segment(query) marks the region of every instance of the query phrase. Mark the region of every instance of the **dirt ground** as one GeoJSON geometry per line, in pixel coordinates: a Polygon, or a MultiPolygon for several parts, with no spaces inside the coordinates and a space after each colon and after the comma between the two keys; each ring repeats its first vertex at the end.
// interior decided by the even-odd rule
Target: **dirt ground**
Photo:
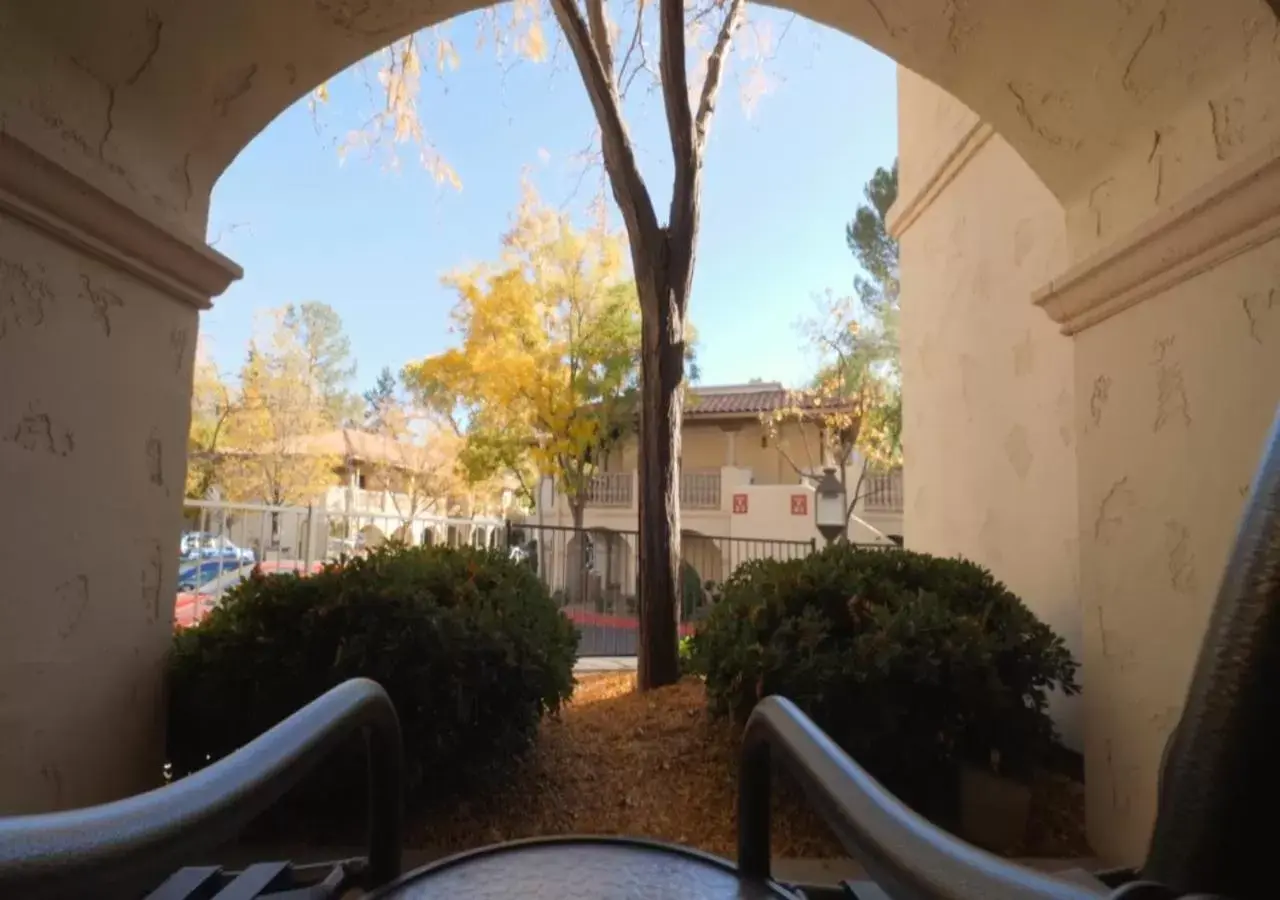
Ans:
{"type": "MultiPolygon", "coordinates": [[[[644,695],[634,692],[634,673],[581,676],[572,702],[558,718],[545,721],[530,763],[520,778],[480,803],[451,810],[447,820],[410,825],[409,843],[449,852],[496,842],[539,835],[570,834],[620,834],[672,841],[730,857],[736,856],[736,737],[730,727],[707,716],[703,685],[694,679],[644,695]]],[[[1072,857],[1090,854],[1083,836],[1083,787],[1063,777],[1044,777],[1036,786],[1026,844],[1014,852],[1019,856],[1072,857]]],[[[775,789],[772,841],[775,857],[836,857],[845,855],[819,820],[804,808],[798,797],[775,789]]]]}

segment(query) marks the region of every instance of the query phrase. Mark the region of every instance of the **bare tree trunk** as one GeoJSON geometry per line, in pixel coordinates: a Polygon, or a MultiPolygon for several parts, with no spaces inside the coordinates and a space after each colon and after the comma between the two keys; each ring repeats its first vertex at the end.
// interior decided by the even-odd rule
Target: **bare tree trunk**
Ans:
{"type": "Polygon", "coordinates": [[[848,462],[846,456],[846,460],[841,466],[840,474],[842,486],[845,490],[847,505],[844,522],[845,528],[844,537],[847,543],[850,536],[851,520],[858,502],[861,498],[862,490],[868,471],[869,461],[864,458],[854,490],[850,496],[847,487],[847,472],[848,462]]]}
{"type": "Polygon", "coordinates": [[[638,665],[638,686],[640,691],[675,683],[679,677],[677,623],[681,586],[679,575],[680,548],[679,463],[681,448],[682,393],[684,356],[684,289],[669,284],[666,267],[655,267],[640,288],[642,306],[653,313],[645,317],[642,332],[642,394],[639,514],[640,603],[638,665]]]}
{"type": "Polygon", "coordinates": [[[604,0],[587,0],[585,19],[575,0],[552,0],[552,8],[571,48],[601,130],[601,145],[609,180],[630,240],[642,315],[642,404],[640,454],[640,616],[638,688],[644,690],[676,682],[679,675],[676,626],[679,597],[680,523],[677,467],[680,454],[685,313],[691,285],[700,212],[700,179],[707,137],[733,35],[742,23],[745,0],[732,0],[706,64],[706,75],[695,110],[690,101],[686,63],[685,12],[682,0],[660,0],[660,68],[662,89],[675,170],[668,226],[661,227],[636,160],[622,112],[604,0]]]}

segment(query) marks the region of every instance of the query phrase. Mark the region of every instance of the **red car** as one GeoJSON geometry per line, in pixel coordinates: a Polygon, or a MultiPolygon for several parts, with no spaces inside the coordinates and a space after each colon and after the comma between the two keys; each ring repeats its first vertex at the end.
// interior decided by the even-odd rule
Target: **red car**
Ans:
{"type": "Polygon", "coordinates": [[[315,574],[323,568],[323,562],[317,561],[308,564],[299,560],[265,560],[255,564],[247,564],[221,574],[199,586],[194,591],[177,593],[175,607],[175,628],[190,627],[202,619],[220,600],[227,590],[245,580],[256,569],[263,574],[273,574],[293,572],[304,575],[315,574]]]}

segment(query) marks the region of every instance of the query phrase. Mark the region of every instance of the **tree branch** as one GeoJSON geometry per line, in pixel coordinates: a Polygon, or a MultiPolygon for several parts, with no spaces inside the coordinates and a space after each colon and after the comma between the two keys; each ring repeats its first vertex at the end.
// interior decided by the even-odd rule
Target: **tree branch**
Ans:
{"type": "Polygon", "coordinates": [[[575,59],[601,130],[602,147],[615,199],[621,211],[633,242],[633,249],[649,252],[645,244],[654,240],[659,230],[655,211],[639,170],[635,155],[622,114],[616,86],[605,70],[601,58],[592,42],[588,26],[574,0],[551,0],[551,5],[575,59]]]}
{"type": "Polygon", "coordinates": [[[857,504],[861,497],[862,488],[867,475],[869,464],[869,460],[864,458],[862,466],[851,499],[849,500],[845,515],[845,522],[846,536],[847,538],[849,522],[853,514],[857,504]]]}
{"type": "Polygon", "coordinates": [[[684,4],[681,0],[659,0],[660,40],[660,77],[675,169],[675,187],[672,203],[672,224],[674,229],[676,221],[675,211],[677,204],[682,204],[689,193],[697,161],[693,136],[693,122],[690,107],[686,59],[684,4]]]}
{"type": "Polygon", "coordinates": [[[642,68],[643,64],[634,69],[631,76],[627,76],[627,70],[632,56],[636,49],[640,46],[643,29],[643,16],[645,0],[636,0],[636,24],[630,41],[617,72],[617,80],[621,94],[625,96],[635,72],[642,68]]]}
{"type": "Polygon", "coordinates": [[[731,0],[730,8],[723,22],[715,44],[707,62],[707,70],[694,123],[695,152],[700,162],[706,144],[710,123],[714,113],[729,49],[734,35],[744,20],[745,0],[731,0]]]}
{"type": "Polygon", "coordinates": [[[615,84],[614,73],[614,58],[612,44],[608,29],[605,8],[605,0],[586,0],[586,4],[590,35],[600,60],[602,69],[611,84],[615,84]]]}

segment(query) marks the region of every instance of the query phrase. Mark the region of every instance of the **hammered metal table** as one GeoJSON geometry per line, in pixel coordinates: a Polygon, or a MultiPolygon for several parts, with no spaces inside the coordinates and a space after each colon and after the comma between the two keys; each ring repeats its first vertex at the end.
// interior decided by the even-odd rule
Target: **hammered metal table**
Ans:
{"type": "Polygon", "coordinates": [[[730,862],[686,848],[643,840],[599,837],[571,837],[520,841],[464,853],[429,865],[404,876],[373,894],[369,900],[424,900],[437,897],[452,900],[612,900],[730,900],[793,900],[800,896],[773,883],[742,877],[730,862]]]}

